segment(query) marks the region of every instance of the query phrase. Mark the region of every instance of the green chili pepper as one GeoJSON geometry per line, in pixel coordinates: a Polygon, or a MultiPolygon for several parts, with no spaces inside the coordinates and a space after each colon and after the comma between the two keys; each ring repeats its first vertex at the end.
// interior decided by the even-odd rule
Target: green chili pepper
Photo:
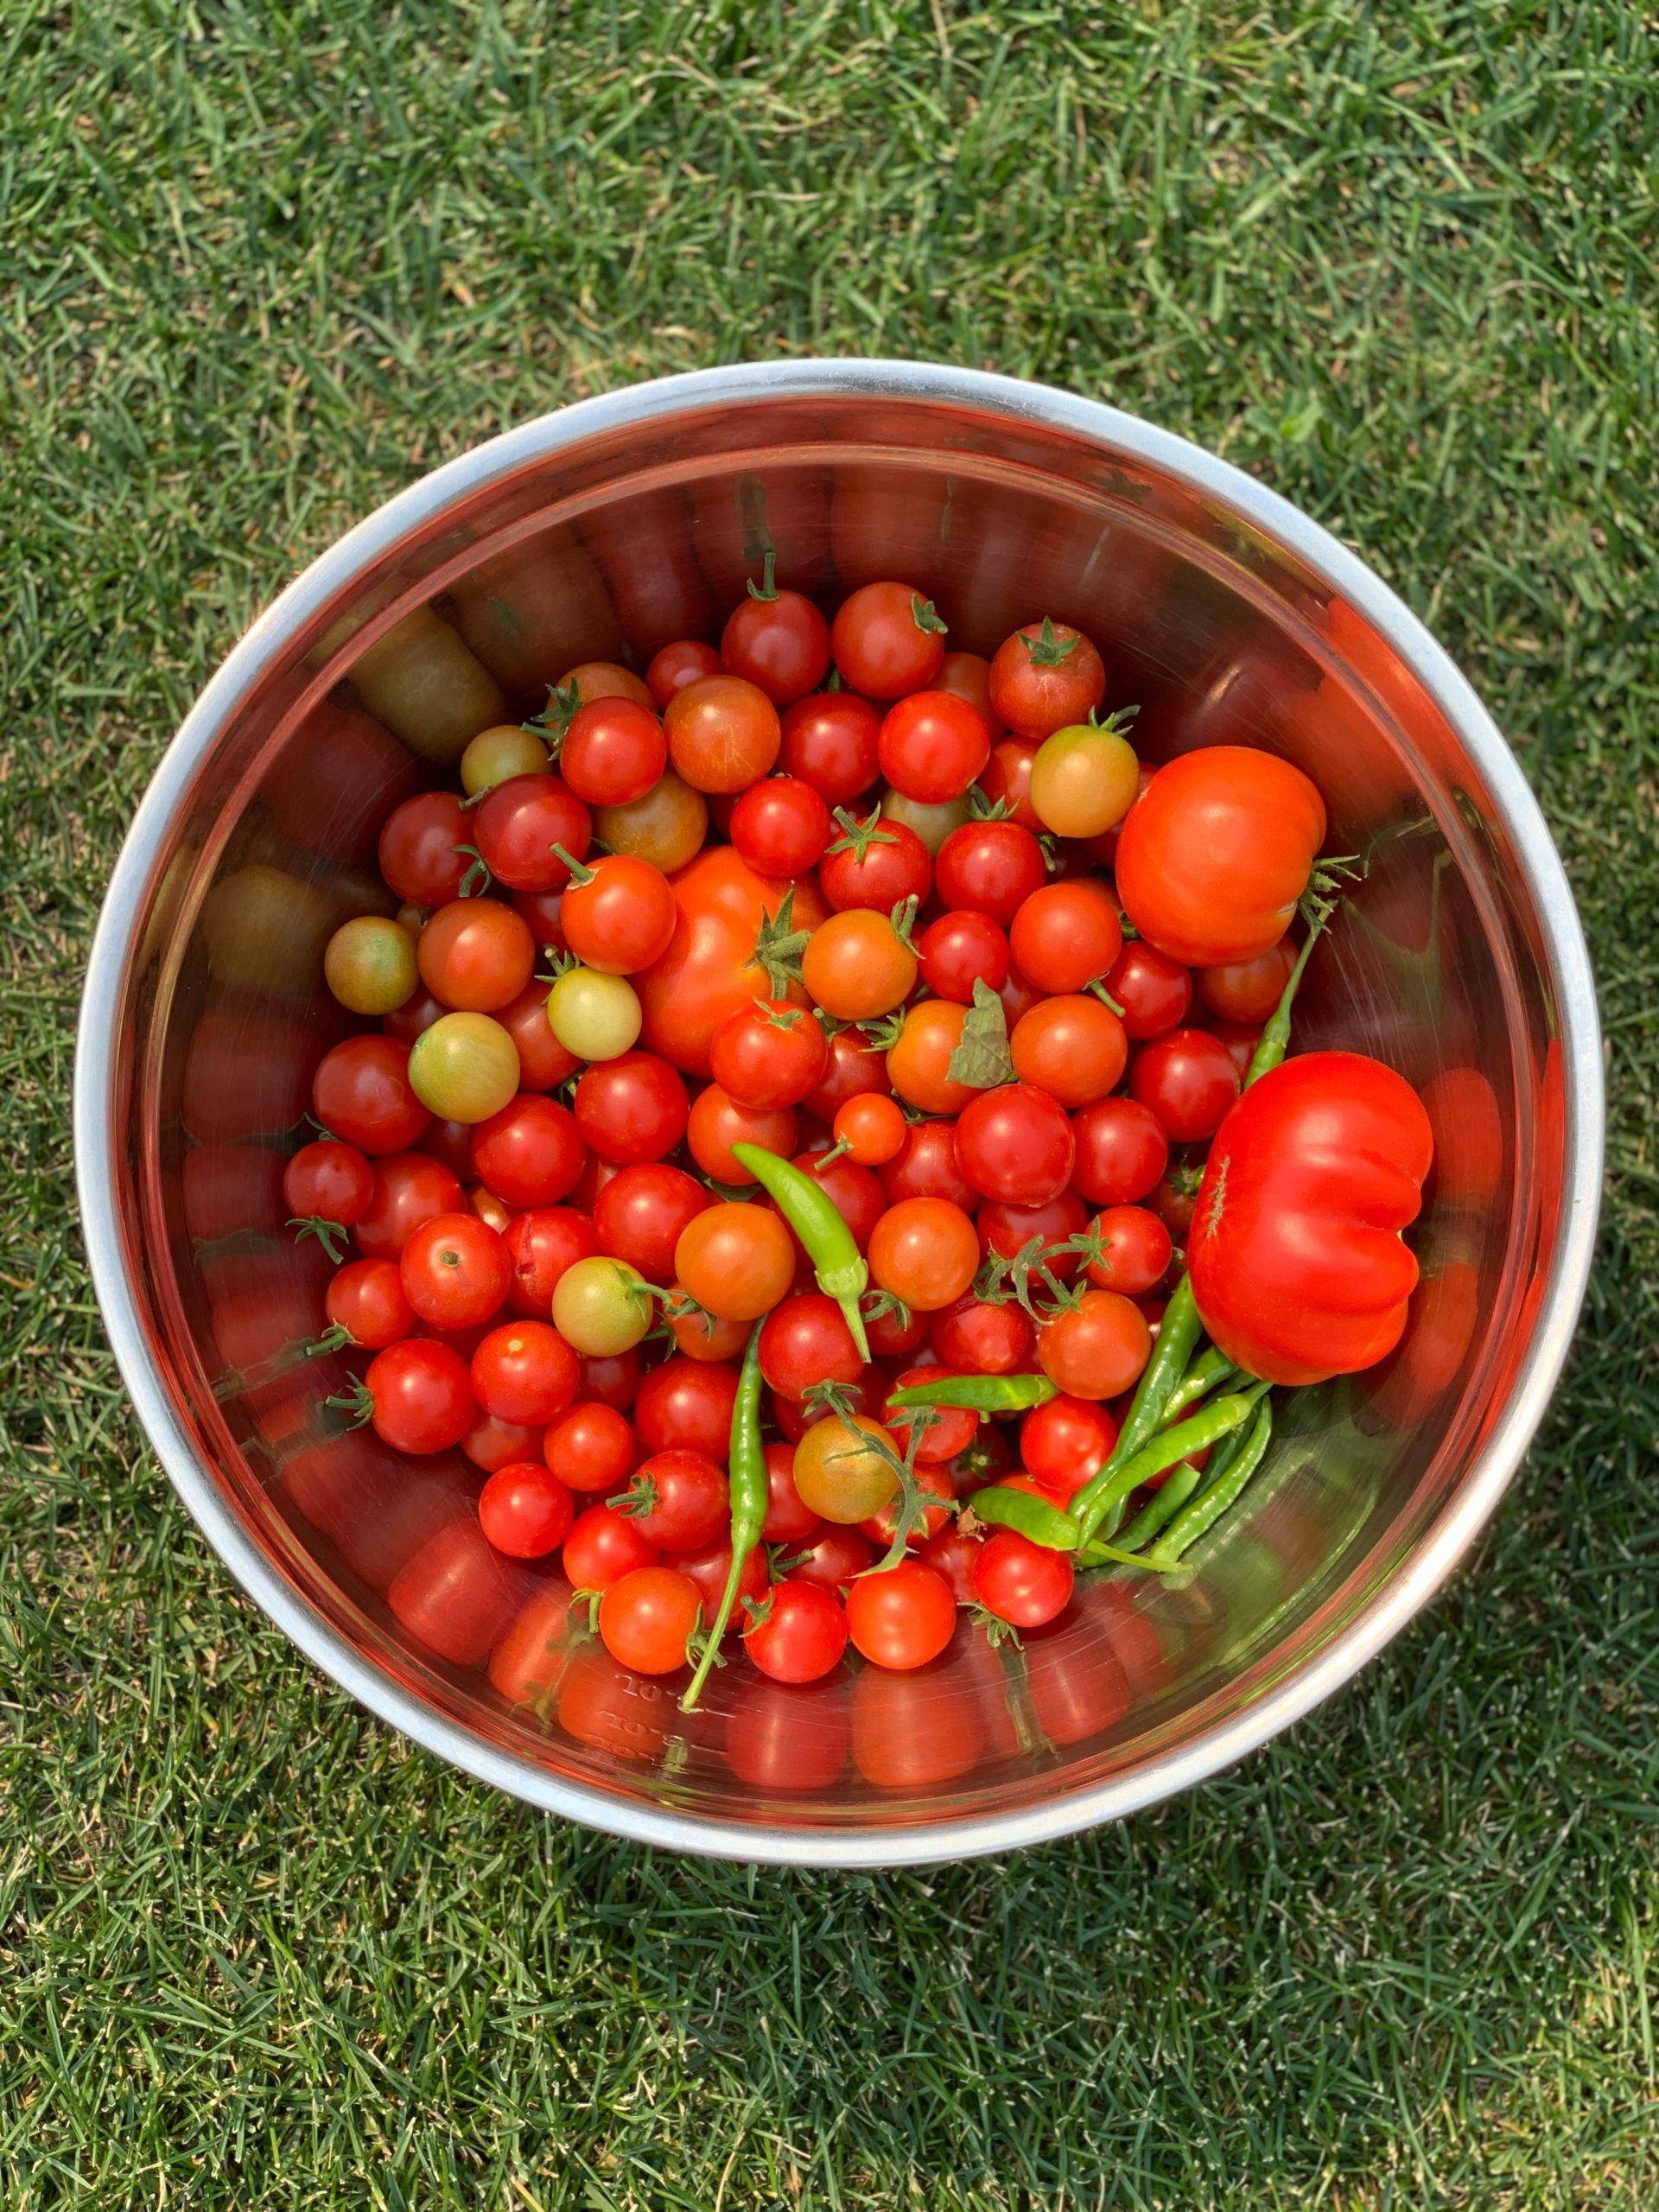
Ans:
{"type": "Polygon", "coordinates": [[[1306,935],[1275,1008],[1263,1030],[1245,1077],[1244,1089],[1281,1064],[1290,1044],[1292,1008],[1314,945],[1337,910],[1338,876],[1344,870],[1345,863],[1334,861],[1326,864],[1337,874],[1316,874],[1314,884],[1305,896],[1302,911],[1307,925],[1306,935]]]}
{"type": "Polygon", "coordinates": [[[1263,1396],[1243,1446],[1230,1463],[1176,1515],[1160,1541],[1145,1556],[1148,1565],[1161,1573],[1178,1567],[1183,1555],[1237,1499],[1264,1458],[1272,1435],[1271,1401],[1263,1396]]]}
{"type": "Polygon", "coordinates": [[[1001,1375],[977,1374],[950,1376],[938,1381],[910,1385],[890,1393],[887,1402],[891,1406],[930,1406],[974,1410],[982,1413],[1022,1411],[1045,1403],[1058,1395],[1055,1385],[1046,1375],[1031,1373],[1001,1375]]]}
{"type": "Polygon", "coordinates": [[[778,1155],[746,1141],[732,1146],[734,1155],[775,1201],[783,1217],[797,1235],[813,1265],[820,1289],[839,1303],[861,1359],[868,1363],[871,1356],[858,1301],[868,1281],[868,1268],[848,1223],[830,1198],[813,1177],[778,1155]]]}
{"type": "Polygon", "coordinates": [[[680,1701],[683,1711],[693,1710],[716,1656],[734,1605],[746,1559],[760,1538],[768,1506],[769,1485],[760,1423],[762,1379],[758,1351],[762,1324],[756,1322],[746,1351],[732,1414],[728,1457],[731,1564],[722,1594],[694,1675],[680,1701]]]}
{"type": "Polygon", "coordinates": [[[1044,1548],[1069,1552],[1077,1549],[1079,1539],[1077,1528],[1065,1511],[1030,1492],[998,1484],[976,1492],[969,1502],[969,1509],[977,1520],[991,1525],[1010,1529],[1044,1548]]]}
{"type": "MultiPolygon", "coordinates": [[[[1160,1533],[1205,1480],[1206,1471],[1183,1461],[1171,1471],[1165,1483],[1150,1497],[1116,1540],[1116,1549],[1127,1554],[1134,1553],[1160,1533]]],[[[1230,1436],[1218,1450],[1224,1451],[1233,1440],[1230,1436]]]]}
{"type": "Polygon", "coordinates": [[[1234,1363],[1215,1346],[1210,1346],[1195,1358],[1173,1391],[1164,1409],[1165,1427],[1238,1372],[1234,1363]]]}
{"type": "Polygon", "coordinates": [[[1079,1542],[1093,1537],[1112,1509],[1154,1476],[1193,1452],[1214,1445],[1249,1418],[1257,1402],[1270,1386],[1261,1382],[1249,1392],[1220,1397],[1186,1421],[1160,1433],[1126,1459],[1116,1454],[1071,1501],[1068,1514],[1077,1528],[1079,1542]]]}

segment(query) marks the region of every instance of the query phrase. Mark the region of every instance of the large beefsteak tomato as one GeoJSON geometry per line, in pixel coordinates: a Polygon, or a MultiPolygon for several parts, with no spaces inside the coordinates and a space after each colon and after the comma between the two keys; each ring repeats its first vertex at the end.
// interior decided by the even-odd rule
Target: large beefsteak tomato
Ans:
{"type": "MultiPolygon", "coordinates": [[[[642,1045],[686,1073],[706,1077],[710,1074],[710,1048],[715,1033],[728,1017],[756,998],[772,995],[766,970],[755,959],[756,941],[766,921],[777,916],[791,887],[788,881],[758,874],[728,845],[706,849],[671,879],[678,912],[674,936],[662,957],[632,979],[643,1008],[642,1045]]],[[[826,919],[829,910],[815,883],[804,878],[794,885],[791,926],[809,933],[826,919]]],[[[794,986],[790,995],[804,999],[804,993],[794,986]]]]}
{"type": "Polygon", "coordinates": [[[1368,1368],[1390,1352],[1402,1337],[1419,1269],[1399,1233],[1416,1217],[1433,1152],[1429,1118],[1415,1091],[1393,1070],[1361,1054],[1315,1052],[1288,1060],[1247,1090],[1223,1122],[1209,1156],[1187,1249],[1192,1288],[1206,1327],[1219,1348],[1247,1371],[1278,1384],[1306,1384],[1368,1368]]]}
{"type": "Polygon", "coordinates": [[[1252,959],[1279,942],[1294,915],[1326,830],[1325,810],[1316,786],[1300,770],[1275,755],[1240,746],[1201,747],[1160,767],[1122,821],[1115,875],[1119,896],[1138,932],[1160,950],[1192,967],[1213,967],[1252,959]]]}

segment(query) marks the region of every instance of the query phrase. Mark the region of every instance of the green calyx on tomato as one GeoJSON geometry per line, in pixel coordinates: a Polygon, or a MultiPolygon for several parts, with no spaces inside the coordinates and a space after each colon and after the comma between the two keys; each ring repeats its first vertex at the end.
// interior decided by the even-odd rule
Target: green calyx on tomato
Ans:
{"type": "Polygon", "coordinates": [[[811,931],[793,926],[794,888],[791,887],[775,914],[766,914],[757,932],[753,950],[753,963],[766,972],[769,990],[774,998],[783,997],[791,984],[800,984],[802,978],[802,957],[810,938],[811,931]]]}
{"type": "Polygon", "coordinates": [[[1024,632],[1019,633],[1021,642],[1026,645],[1032,664],[1039,667],[1056,667],[1077,650],[1082,641],[1078,632],[1062,639],[1056,633],[1052,619],[1046,614],[1042,619],[1039,635],[1034,638],[1024,632]]]}

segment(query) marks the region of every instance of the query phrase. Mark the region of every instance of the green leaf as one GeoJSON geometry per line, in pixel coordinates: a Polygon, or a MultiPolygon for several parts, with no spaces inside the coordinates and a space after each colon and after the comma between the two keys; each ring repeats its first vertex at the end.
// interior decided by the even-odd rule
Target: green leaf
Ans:
{"type": "Polygon", "coordinates": [[[973,1003],[966,1014],[960,1042],[948,1062],[947,1079],[976,1089],[988,1090],[1014,1081],[1015,1072],[1009,1048],[1006,1016],[1001,1000],[981,976],[975,981],[973,1003]]]}
{"type": "Polygon", "coordinates": [[[791,984],[802,982],[801,959],[811,932],[794,927],[792,916],[793,887],[790,887],[775,914],[766,915],[755,941],[753,961],[766,973],[770,995],[778,1000],[785,997],[791,984]]]}

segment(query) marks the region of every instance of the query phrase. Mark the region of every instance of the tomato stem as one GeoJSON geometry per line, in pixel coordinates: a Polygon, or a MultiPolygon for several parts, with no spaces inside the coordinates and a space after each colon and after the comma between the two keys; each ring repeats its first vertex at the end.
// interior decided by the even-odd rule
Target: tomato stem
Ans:
{"type": "Polygon", "coordinates": [[[776,601],[778,595],[775,582],[776,551],[768,545],[764,556],[762,584],[758,588],[752,578],[747,581],[747,588],[750,597],[761,603],[772,603],[776,601]]]}

